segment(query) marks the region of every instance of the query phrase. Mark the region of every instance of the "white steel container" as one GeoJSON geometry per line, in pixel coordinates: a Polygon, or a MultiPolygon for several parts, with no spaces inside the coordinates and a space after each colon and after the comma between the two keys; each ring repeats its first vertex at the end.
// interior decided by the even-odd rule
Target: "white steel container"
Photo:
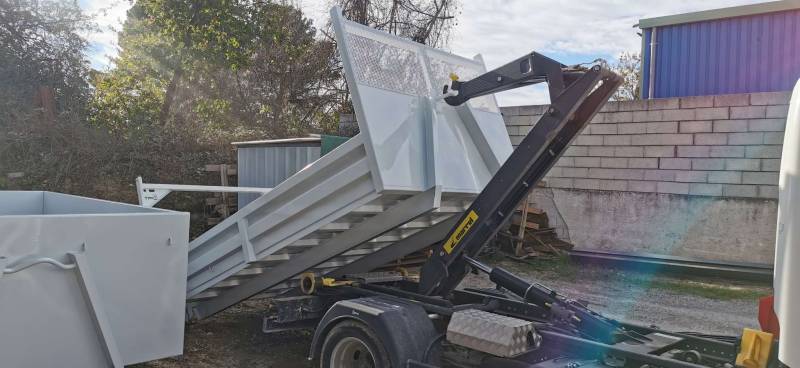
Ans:
{"type": "Polygon", "coordinates": [[[0,367],[117,367],[182,354],[185,310],[185,293],[189,221],[189,214],[49,192],[0,191],[0,367]]]}

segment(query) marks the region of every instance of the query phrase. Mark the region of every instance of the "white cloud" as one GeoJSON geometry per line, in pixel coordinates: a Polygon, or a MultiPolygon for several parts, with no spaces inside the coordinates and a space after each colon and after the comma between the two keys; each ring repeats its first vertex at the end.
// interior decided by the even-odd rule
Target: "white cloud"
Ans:
{"type": "Polygon", "coordinates": [[[111,67],[111,58],[115,57],[118,53],[118,40],[117,33],[121,28],[127,14],[127,10],[131,7],[132,3],[126,0],[102,1],[104,0],[82,0],[78,3],[86,14],[92,16],[97,27],[97,29],[84,35],[89,42],[89,49],[86,51],[93,68],[102,69],[111,67]]]}
{"type": "Polygon", "coordinates": [[[294,0],[289,3],[303,10],[304,16],[311,19],[318,30],[326,28],[329,17],[329,12],[335,0],[294,0]]]}
{"type": "MultiPolygon", "coordinates": [[[[638,28],[633,27],[639,19],[762,2],[765,0],[680,0],[658,1],[617,0],[568,1],[527,0],[461,0],[462,5],[457,18],[457,23],[452,32],[448,49],[457,54],[470,57],[480,52],[489,68],[497,67],[529,52],[536,51],[546,54],[568,54],[587,58],[582,62],[590,62],[599,57],[615,57],[624,51],[638,52],[641,46],[641,39],[637,36],[638,28]]],[[[501,93],[497,97],[501,106],[542,103],[548,102],[547,92],[543,85],[501,93]]],[[[330,0],[298,0],[297,3],[318,27],[324,26],[328,19],[327,6],[330,0]]]]}
{"type": "MultiPolygon", "coordinates": [[[[452,32],[448,50],[469,57],[481,53],[489,68],[496,67],[534,50],[559,57],[566,55],[583,62],[589,62],[598,57],[613,58],[624,52],[638,52],[641,46],[641,39],[637,36],[638,28],[633,27],[639,19],[762,2],[765,0],[686,0],[654,1],[618,0],[566,1],[528,0],[461,0],[457,23],[452,32]]],[[[100,0],[84,0],[80,3],[88,10],[110,9],[97,21],[102,26],[119,28],[130,5],[129,1],[119,0],[110,4],[100,0]]],[[[502,106],[548,102],[546,89],[541,86],[501,93],[497,99],[502,106]]],[[[108,57],[116,55],[116,32],[105,31],[90,35],[90,40],[98,50],[91,52],[93,64],[109,65],[108,57]]],[[[326,26],[332,0],[293,0],[293,4],[301,8],[318,29],[326,26]]]]}
{"type": "MultiPolygon", "coordinates": [[[[623,51],[639,51],[640,39],[635,33],[639,30],[633,27],[639,19],[758,2],[764,0],[708,0],[701,2],[690,0],[656,1],[617,0],[571,1],[554,2],[542,0],[527,1],[521,0],[511,1],[490,0],[464,2],[459,21],[453,32],[451,47],[454,52],[483,53],[485,57],[494,59],[501,55],[521,55],[532,50],[547,52],[582,54],[615,55],[623,51]]],[[[502,58],[507,60],[514,56],[502,58]]]]}

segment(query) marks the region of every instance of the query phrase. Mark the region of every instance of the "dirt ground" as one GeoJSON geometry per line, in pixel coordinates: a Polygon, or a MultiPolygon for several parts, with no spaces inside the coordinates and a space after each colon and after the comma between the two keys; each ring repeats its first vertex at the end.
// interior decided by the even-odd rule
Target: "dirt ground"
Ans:
{"type": "MultiPolygon", "coordinates": [[[[556,261],[522,263],[494,257],[485,261],[510,269],[522,277],[542,283],[574,299],[588,301],[591,308],[611,318],[648,325],[655,325],[672,331],[694,331],[707,333],[737,335],[743,327],[757,327],[757,297],[772,294],[770,289],[762,285],[735,283],[723,280],[680,280],[653,275],[593,267],[584,267],[556,261]]],[[[265,335],[260,330],[264,311],[269,309],[269,300],[254,298],[204,321],[186,325],[185,352],[183,356],[136,365],[137,368],[238,368],[275,367],[290,368],[313,367],[306,358],[313,331],[289,331],[265,335]]],[[[470,275],[461,285],[465,287],[490,287],[491,283],[482,275],[470,275]]]]}
{"type": "Polygon", "coordinates": [[[257,297],[239,304],[208,319],[186,325],[184,348],[184,355],[136,365],[133,367],[140,368],[258,368],[264,367],[297,368],[311,367],[311,363],[306,359],[308,347],[312,338],[312,331],[305,330],[281,332],[267,335],[261,332],[262,319],[270,306],[269,300],[257,297]]]}

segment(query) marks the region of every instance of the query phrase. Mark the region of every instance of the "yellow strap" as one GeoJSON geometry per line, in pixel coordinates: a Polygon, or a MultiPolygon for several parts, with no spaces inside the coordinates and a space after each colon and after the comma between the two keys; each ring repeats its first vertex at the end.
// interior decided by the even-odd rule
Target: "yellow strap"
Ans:
{"type": "Polygon", "coordinates": [[[332,278],[322,278],[322,282],[323,286],[330,287],[340,286],[347,285],[351,285],[353,281],[337,281],[336,279],[332,278]]]}

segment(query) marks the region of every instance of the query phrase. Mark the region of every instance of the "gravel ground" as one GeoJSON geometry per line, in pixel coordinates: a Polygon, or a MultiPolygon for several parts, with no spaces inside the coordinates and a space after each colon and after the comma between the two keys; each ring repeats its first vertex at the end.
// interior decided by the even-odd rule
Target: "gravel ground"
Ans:
{"type": "MultiPolygon", "coordinates": [[[[580,268],[567,265],[567,272],[554,266],[545,271],[535,266],[507,260],[490,260],[486,262],[502,266],[529,280],[540,282],[574,299],[588,301],[591,308],[612,318],[647,325],[655,325],[672,331],[692,331],[716,334],[740,334],[742,327],[757,327],[757,296],[770,294],[771,290],[763,286],[731,283],[722,280],[702,282],[670,279],[595,267],[580,268]],[[735,291],[721,299],[710,298],[717,289],[735,291]]],[[[187,325],[184,356],[136,365],[137,368],[173,368],[264,367],[303,368],[312,366],[306,358],[312,335],[311,331],[291,331],[266,335],[260,332],[262,318],[270,306],[268,299],[256,299],[245,302],[204,321],[187,325]]],[[[468,287],[489,287],[494,286],[483,275],[469,275],[462,285],[468,287]]]]}

